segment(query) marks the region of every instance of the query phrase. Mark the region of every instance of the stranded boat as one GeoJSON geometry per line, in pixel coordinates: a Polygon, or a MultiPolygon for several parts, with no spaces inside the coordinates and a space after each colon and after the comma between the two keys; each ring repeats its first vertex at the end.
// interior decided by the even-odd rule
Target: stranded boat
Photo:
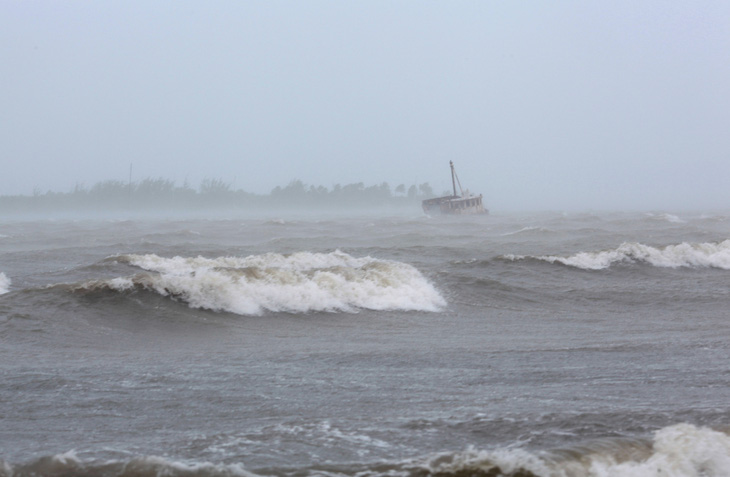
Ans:
{"type": "Polygon", "coordinates": [[[470,194],[469,190],[463,191],[452,161],[450,162],[453,190],[453,195],[434,198],[422,201],[422,207],[425,213],[429,215],[439,214],[446,215],[464,215],[487,214],[488,210],[483,207],[481,194],[477,196],[470,194]],[[456,188],[457,183],[459,186],[460,195],[457,195],[456,188]]]}

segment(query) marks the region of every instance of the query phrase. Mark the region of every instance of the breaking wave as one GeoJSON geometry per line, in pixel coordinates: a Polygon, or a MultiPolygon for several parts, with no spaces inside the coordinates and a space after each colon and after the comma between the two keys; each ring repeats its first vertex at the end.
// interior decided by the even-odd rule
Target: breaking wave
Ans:
{"type": "Polygon", "coordinates": [[[272,253],[244,257],[221,257],[212,259],[201,257],[182,257],[164,258],[154,254],[117,256],[114,260],[141,268],[147,272],[132,276],[86,282],[79,287],[84,290],[109,289],[120,292],[144,289],[180,300],[195,308],[232,312],[243,315],[259,315],[266,311],[300,313],[320,311],[337,312],[354,312],[360,309],[389,310],[438,311],[447,304],[439,293],[415,267],[404,263],[370,258],[356,258],[339,251],[329,253],[315,253],[303,252],[286,255],[272,253]]]}
{"type": "Polygon", "coordinates": [[[580,447],[535,453],[531,453],[521,449],[500,449],[492,451],[469,450],[463,453],[440,456],[418,466],[421,472],[409,472],[409,475],[435,475],[521,476],[575,476],[598,477],[608,476],[625,477],[661,476],[676,477],[713,477],[726,476],[730,470],[730,435],[704,427],[698,427],[688,424],[679,424],[656,431],[652,442],[637,440],[622,440],[604,441],[580,447]]]}
{"type": "Polygon", "coordinates": [[[524,227],[518,230],[504,233],[503,232],[502,236],[508,236],[524,234],[533,234],[550,233],[554,232],[552,230],[547,228],[534,226],[527,226],[529,227],[524,227]]]}
{"type": "Polygon", "coordinates": [[[146,456],[134,458],[126,461],[110,460],[102,462],[86,461],[78,457],[76,451],[70,451],[65,453],[47,457],[43,457],[26,465],[13,466],[0,460],[0,477],[28,476],[81,477],[104,476],[127,477],[165,476],[175,477],[180,476],[192,477],[203,476],[232,476],[251,477],[255,475],[243,469],[242,465],[237,464],[229,465],[219,465],[208,463],[198,463],[192,464],[174,461],[154,456],[146,456]]]}
{"type": "Polygon", "coordinates": [[[83,460],[73,451],[53,456],[43,457],[26,464],[12,465],[0,459],[0,477],[19,475],[87,476],[110,475],[125,477],[157,475],[194,477],[201,476],[239,476],[252,477],[260,475],[281,476],[289,475],[312,476],[318,475],[339,476],[351,476],[356,475],[418,477],[440,476],[523,477],[579,476],[584,477],[639,477],[659,475],[669,477],[716,477],[727,476],[730,469],[730,436],[726,433],[689,424],[677,424],[657,431],[651,439],[615,439],[591,443],[579,447],[533,452],[518,448],[505,448],[490,450],[479,450],[472,448],[459,452],[447,452],[399,461],[385,461],[369,464],[331,464],[298,469],[269,467],[260,470],[247,468],[243,462],[228,464],[181,462],[154,456],[144,456],[121,460],[83,460]]]}
{"type": "Polygon", "coordinates": [[[615,249],[597,252],[581,252],[567,257],[555,256],[537,256],[507,255],[503,257],[509,260],[535,259],[552,263],[560,263],[565,265],[587,270],[596,270],[605,269],[616,263],[643,263],[658,267],[676,268],[683,267],[714,268],[730,270],[730,239],[717,243],[684,243],[658,248],[639,243],[625,242],[615,249]]]}
{"type": "Polygon", "coordinates": [[[656,431],[650,454],[643,459],[620,459],[610,456],[598,456],[591,459],[590,475],[600,476],[611,475],[633,477],[655,475],[672,476],[705,476],[709,477],[727,475],[730,470],[730,436],[722,432],[703,427],[698,427],[688,424],[679,424],[656,431]]]}
{"type": "Polygon", "coordinates": [[[671,214],[667,213],[659,214],[648,213],[647,216],[653,219],[665,221],[671,223],[680,224],[686,222],[680,218],[676,215],[671,214]]]}
{"type": "Polygon", "coordinates": [[[7,293],[8,293],[11,282],[11,281],[4,273],[0,273],[0,295],[7,293]]]}

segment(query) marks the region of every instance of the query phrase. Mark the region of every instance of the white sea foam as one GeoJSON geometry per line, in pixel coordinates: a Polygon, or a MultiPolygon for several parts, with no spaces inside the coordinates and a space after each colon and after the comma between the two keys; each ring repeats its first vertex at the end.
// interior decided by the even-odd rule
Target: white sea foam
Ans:
{"type": "Polygon", "coordinates": [[[316,311],[340,311],[353,312],[359,309],[437,311],[446,305],[445,300],[417,269],[405,263],[370,258],[356,258],[339,251],[329,253],[315,253],[303,252],[287,255],[270,253],[245,257],[221,257],[212,259],[201,257],[181,257],[165,258],[153,254],[121,256],[117,259],[151,272],[104,281],[103,285],[118,291],[127,291],[137,286],[185,301],[192,307],[249,315],[260,314],[265,311],[301,313],[316,311]]]}
{"type": "Polygon", "coordinates": [[[52,457],[52,461],[64,464],[68,464],[70,463],[79,464],[82,462],[79,458],[75,449],[71,450],[61,454],[57,454],[52,457]]]}
{"type": "Polygon", "coordinates": [[[403,466],[411,472],[407,474],[444,475],[512,475],[518,472],[522,475],[548,476],[552,475],[549,466],[536,455],[521,449],[498,449],[490,451],[480,451],[472,448],[466,451],[452,454],[448,453],[439,454],[423,462],[413,461],[415,462],[403,466]]]}
{"type": "Polygon", "coordinates": [[[43,457],[29,464],[13,466],[0,460],[0,477],[19,475],[104,475],[139,476],[154,475],[158,476],[215,477],[258,477],[257,475],[246,470],[242,464],[218,464],[206,462],[187,462],[175,461],[155,456],[145,456],[132,458],[126,461],[116,460],[97,461],[80,459],[73,450],[68,452],[48,457],[43,457]]]}
{"type": "Polygon", "coordinates": [[[506,255],[505,258],[511,260],[521,260],[529,258],[555,263],[560,263],[582,269],[591,270],[605,269],[616,263],[645,263],[658,267],[678,268],[683,267],[716,268],[730,270],[730,239],[717,243],[684,243],[658,248],[635,242],[625,242],[615,249],[597,252],[581,252],[567,257],[557,256],[536,256],[506,255]]]}
{"type": "Polygon", "coordinates": [[[255,477],[256,474],[246,471],[242,464],[215,464],[206,462],[202,463],[189,463],[174,461],[159,457],[148,456],[134,459],[124,464],[125,475],[155,475],[160,476],[164,475],[207,476],[228,476],[255,477]]]}
{"type": "Polygon", "coordinates": [[[686,222],[677,216],[677,215],[666,213],[656,215],[652,213],[649,213],[648,216],[654,218],[666,221],[672,223],[684,223],[686,222]]]}
{"type": "Polygon", "coordinates": [[[522,234],[527,233],[534,233],[536,232],[541,233],[547,233],[552,232],[551,230],[543,227],[531,226],[527,226],[515,231],[504,233],[503,232],[502,236],[509,236],[522,234]]]}
{"type": "Polygon", "coordinates": [[[704,427],[698,427],[688,424],[679,424],[656,431],[654,441],[653,452],[647,459],[640,461],[613,462],[609,459],[593,459],[587,475],[598,477],[638,477],[651,476],[684,477],[718,477],[730,475],[730,435],[704,427]]]}
{"type": "MultiPolygon", "coordinates": [[[[603,442],[583,445],[568,453],[564,449],[556,453],[548,451],[531,452],[518,448],[479,450],[471,448],[461,452],[447,452],[399,462],[389,466],[382,463],[361,475],[533,475],[539,477],[562,476],[603,477],[725,477],[730,475],[730,435],[713,429],[683,423],[659,429],[654,435],[653,441],[639,445],[618,441],[613,446],[603,442]]],[[[190,461],[184,462],[153,456],[139,456],[124,460],[93,461],[80,459],[74,450],[61,454],[41,458],[28,464],[14,466],[0,459],[0,476],[25,475],[156,475],[183,476],[229,476],[256,477],[255,473],[246,469],[242,463],[226,464],[190,461]]],[[[337,441],[344,439],[358,446],[373,446],[369,438],[356,434],[342,433],[326,424],[310,429],[283,427],[281,432],[309,436],[310,432],[324,443],[329,441],[328,436],[337,441]]],[[[300,475],[324,475],[315,470],[303,468],[300,475]]],[[[353,475],[349,472],[340,473],[335,470],[328,475],[353,475]]]]}
{"type": "Polygon", "coordinates": [[[405,464],[404,468],[422,473],[445,475],[477,474],[554,476],[615,477],[643,477],[654,476],[677,477],[725,477],[730,475],[730,437],[725,433],[688,424],[679,424],[661,429],[655,433],[653,443],[644,450],[633,448],[635,444],[617,442],[612,446],[601,443],[597,445],[585,445],[568,454],[561,452],[554,456],[549,452],[532,453],[522,449],[468,450],[463,452],[438,454],[424,461],[415,461],[405,464]]]}
{"type": "Polygon", "coordinates": [[[663,214],[663,218],[669,222],[672,223],[684,223],[685,221],[681,219],[677,216],[672,214],[663,214]]]}
{"type": "Polygon", "coordinates": [[[11,280],[3,273],[0,273],[0,295],[4,294],[9,292],[9,288],[11,284],[11,280]]]}

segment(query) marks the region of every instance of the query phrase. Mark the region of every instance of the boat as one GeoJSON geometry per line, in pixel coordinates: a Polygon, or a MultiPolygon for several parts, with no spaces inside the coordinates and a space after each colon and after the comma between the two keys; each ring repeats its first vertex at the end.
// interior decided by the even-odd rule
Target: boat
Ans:
{"type": "Polygon", "coordinates": [[[427,199],[422,201],[422,208],[427,215],[469,215],[488,214],[488,210],[484,208],[481,194],[477,196],[472,194],[467,190],[463,190],[454,167],[453,161],[449,161],[452,177],[453,195],[446,196],[427,199]],[[457,194],[457,183],[461,194],[457,194]]]}

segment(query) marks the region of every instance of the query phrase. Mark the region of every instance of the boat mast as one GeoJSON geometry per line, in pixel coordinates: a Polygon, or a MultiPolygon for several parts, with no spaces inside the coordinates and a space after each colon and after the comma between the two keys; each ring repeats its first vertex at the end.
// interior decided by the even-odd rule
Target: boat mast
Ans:
{"type": "Polygon", "coordinates": [[[462,197],[464,194],[460,182],[454,168],[453,161],[450,161],[450,165],[452,178],[453,196],[457,196],[456,191],[456,184],[458,181],[459,185],[459,189],[462,197]]]}
{"type": "Polygon", "coordinates": [[[455,171],[453,163],[453,161],[450,161],[450,164],[452,179],[453,195],[456,196],[456,190],[455,175],[455,171]]]}

